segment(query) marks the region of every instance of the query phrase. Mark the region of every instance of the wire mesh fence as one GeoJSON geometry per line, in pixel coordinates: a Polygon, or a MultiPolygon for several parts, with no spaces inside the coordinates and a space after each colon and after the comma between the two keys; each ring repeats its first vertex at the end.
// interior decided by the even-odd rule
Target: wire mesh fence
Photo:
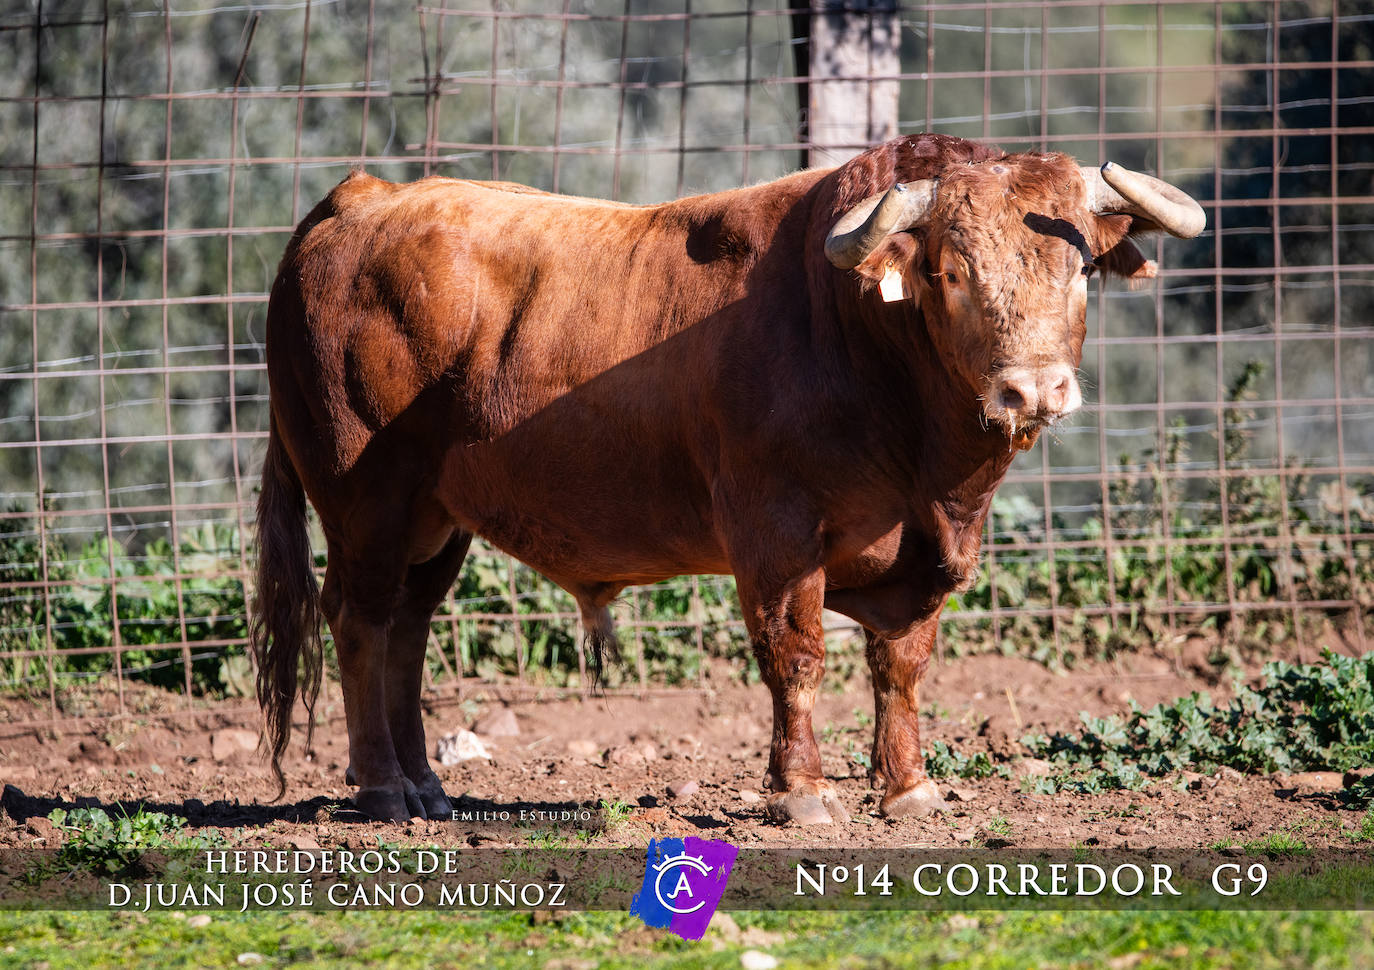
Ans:
{"type": "MultiPolygon", "coordinates": [[[[1374,9],[1368,2],[1015,2],[848,5],[861,30],[889,37],[891,59],[868,58],[859,74],[817,75],[818,22],[836,11],[734,0],[442,0],[310,0],[243,4],[216,0],[11,0],[0,18],[0,659],[7,685],[46,698],[49,720],[70,716],[73,691],[96,682],[126,711],[125,685],[147,680],[195,698],[250,692],[245,643],[252,508],[268,420],[262,325],[273,271],[295,222],[355,164],[395,181],[431,174],[511,180],[554,191],[647,203],[772,178],[803,165],[821,140],[816,88],[859,81],[870,105],[895,96],[897,134],[929,130],[1152,171],[1204,201],[1210,228],[1194,241],[1159,244],[1160,277],[1141,289],[1096,288],[1083,366],[1089,401],[1075,421],[1017,461],[989,519],[980,585],[950,603],[946,643],[989,643],[1059,661],[1190,632],[1266,641],[1289,636],[1366,648],[1374,549],[1374,9]]],[[[478,547],[434,626],[436,673],[522,685],[577,682],[579,650],[574,603],[525,567],[478,547]]],[[[619,681],[636,689],[696,683],[708,653],[748,654],[727,578],[689,577],[625,594],[616,612],[630,659],[619,681]]],[[[873,118],[826,148],[863,149],[873,118]]]]}

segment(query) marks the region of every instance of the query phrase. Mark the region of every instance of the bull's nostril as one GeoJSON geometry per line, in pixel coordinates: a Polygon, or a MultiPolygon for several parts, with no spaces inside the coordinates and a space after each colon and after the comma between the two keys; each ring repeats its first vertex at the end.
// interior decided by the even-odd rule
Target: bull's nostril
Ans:
{"type": "Polygon", "coordinates": [[[1017,411],[1023,408],[1026,402],[1024,396],[1021,391],[1012,386],[1004,386],[1000,391],[1000,400],[1003,407],[1009,411],[1017,411]]]}

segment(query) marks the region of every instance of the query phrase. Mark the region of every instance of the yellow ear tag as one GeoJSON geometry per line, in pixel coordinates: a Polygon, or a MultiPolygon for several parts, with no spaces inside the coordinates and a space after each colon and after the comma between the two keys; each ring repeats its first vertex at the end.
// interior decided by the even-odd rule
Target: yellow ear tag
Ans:
{"type": "Polygon", "coordinates": [[[880,294],[884,302],[889,303],[900,301],[909,297],[903,276],[897,269],[894,263],[890,262],[886,265],[884,274],[879,284],[880,294]]]}

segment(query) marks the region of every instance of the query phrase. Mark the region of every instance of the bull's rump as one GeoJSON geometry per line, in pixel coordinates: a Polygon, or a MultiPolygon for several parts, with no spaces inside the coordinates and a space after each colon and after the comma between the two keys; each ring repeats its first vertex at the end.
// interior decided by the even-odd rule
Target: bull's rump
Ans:
{"type": "Polygon", "coordinates": [[[678,257],[683,247],[656,210],[556,197],[441,179],[400,186],[354,175],[313,212],[284,258],[269,317],[268,361],[274,410],[283,438],[322,520],[341,533],[366,528],[389,503],[434,509],[561,582],[639,582],[689,572],[728,572],[711,495],[720,469],[718,403],[707,391],[716,385],[724,332],[739,331],[740,288],[730,274],[678,257]]]}

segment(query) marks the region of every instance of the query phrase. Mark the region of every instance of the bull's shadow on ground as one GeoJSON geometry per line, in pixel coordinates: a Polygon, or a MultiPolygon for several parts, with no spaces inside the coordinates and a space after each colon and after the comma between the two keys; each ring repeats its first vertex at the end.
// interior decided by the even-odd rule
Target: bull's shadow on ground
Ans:
{"type": "MultiPolygon", "coordinates": [[[[189,828],[220,827],[262,827],[277,822],[308,824],[327,822],[368,824],[372,821],[349,802],[323,796],[295,802],[267,803],[243,803],[220,800],[209,803],[193,798],[177,802],[136,799],[104,800],[94,797],[59,798],[29,795],[14,785],[6,785],[0,800],[0,810],[19,826],[35,819],[45,819],[55,810],[100,809],[112,818],[131,817],[142,811],[183,818],[189,828]]],[[[600,807],[574,801],[534,801],[526,799],[501,800],[463,796],[453,800],[453,818],[433,820],[479,833],[500,828],[506,835],[539,833],[552,830],[601,832],[606,825],[606,812],[600,807]]],[[[722,827],[728,823],[705,815],[685,818],[700,828],[722,827]]]]}
{"type": "Polygon", "coordinates": [[[53,810],[100,809],[113,818],[132,816],[140,811],[157,813],[184,818],[190,827],[263,826],[273,822],[310,823],[330,819],[345,820],[352,815],[362,821],[364,815],[324,795],[295,803],[249,804],[220,800],[208,804],[193,798],[178,802],[161,802],[142,799],[107,800],[78,796],[68,799],[27,795],[14,785],[6,785],[0,801],[0,809],[15,822],[21,824],[33,818],[46,818],[53,810]]]}

